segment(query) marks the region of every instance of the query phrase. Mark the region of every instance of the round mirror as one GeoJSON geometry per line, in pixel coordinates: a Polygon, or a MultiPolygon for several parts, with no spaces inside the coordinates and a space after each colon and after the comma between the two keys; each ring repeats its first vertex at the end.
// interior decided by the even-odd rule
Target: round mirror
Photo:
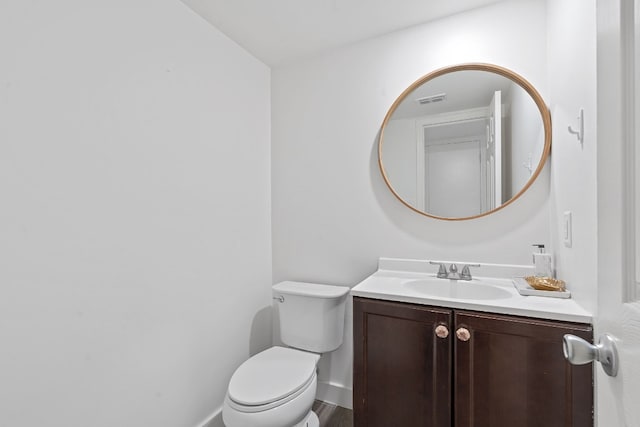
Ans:
{"type": "Polygon", "coordinates": [[[430,217],[449,220],[471,219],[486,215],[505,207],[523,194],[540,173],[549,154],[551,145],[551,121],[549,112],[542,98],[532,85],[516,73],[498,66],[486,64],[462,64],[437,70],[416,81],[398,97],[385,117],[380,134],[378,153],[381,172],[391,191],[404,204],[415,211],[430,217]]]}

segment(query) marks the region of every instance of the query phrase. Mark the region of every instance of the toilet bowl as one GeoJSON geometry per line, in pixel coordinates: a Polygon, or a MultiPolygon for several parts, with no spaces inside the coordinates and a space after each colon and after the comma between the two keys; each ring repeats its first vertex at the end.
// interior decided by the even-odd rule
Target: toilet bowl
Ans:
{"type": "Polygon", "coordinates": [[[286,281],[273,286],[274,300],[278,301],[278,315],[282,342],[290,347],[275,346],[253,356],[238,367],[231,378],[223,406],[222,416],[226,427],[319,427],[318,417],[311,411],[317,388],[317,365],[321,353],[332,351],[341,345],[343,338],[345,303],[349,288],[336,286],[286,281]]]}

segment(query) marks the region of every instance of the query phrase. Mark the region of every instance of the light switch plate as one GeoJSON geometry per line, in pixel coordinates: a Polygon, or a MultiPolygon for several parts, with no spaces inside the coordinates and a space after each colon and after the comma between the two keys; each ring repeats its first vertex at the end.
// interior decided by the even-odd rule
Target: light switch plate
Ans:
{"type": "Polygon", "coordinates": [[[563,231],[562,229],[563,237],[563,242],[565,247],[572,248],[572,215],[571,211],[565,211],[563,214],[563,231]]]}

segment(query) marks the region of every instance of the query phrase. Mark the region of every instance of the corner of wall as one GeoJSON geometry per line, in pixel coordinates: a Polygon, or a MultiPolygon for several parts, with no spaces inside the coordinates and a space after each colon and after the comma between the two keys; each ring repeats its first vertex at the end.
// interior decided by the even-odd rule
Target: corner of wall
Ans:
{"type": "Polygon", "coordinates": [[[204,421],[196,426],[197,427],[225,427],[222,417],[222,408],[219,408],[204,421]]]}

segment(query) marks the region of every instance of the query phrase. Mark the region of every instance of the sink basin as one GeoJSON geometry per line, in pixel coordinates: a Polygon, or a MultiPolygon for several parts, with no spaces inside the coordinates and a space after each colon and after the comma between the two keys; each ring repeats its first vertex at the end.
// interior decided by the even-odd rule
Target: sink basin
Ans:
{"type": "Polygon", "coordinates": [[[508,291],[497,286],[475,279],[470,281],[452,280],[434,278],[432,279],[413,280],[404,283],[403,285],[411,290],[423,295],[432,297],[456,299],[483,300],[491,300],[511,298],[512,294],[508,291]]]}

